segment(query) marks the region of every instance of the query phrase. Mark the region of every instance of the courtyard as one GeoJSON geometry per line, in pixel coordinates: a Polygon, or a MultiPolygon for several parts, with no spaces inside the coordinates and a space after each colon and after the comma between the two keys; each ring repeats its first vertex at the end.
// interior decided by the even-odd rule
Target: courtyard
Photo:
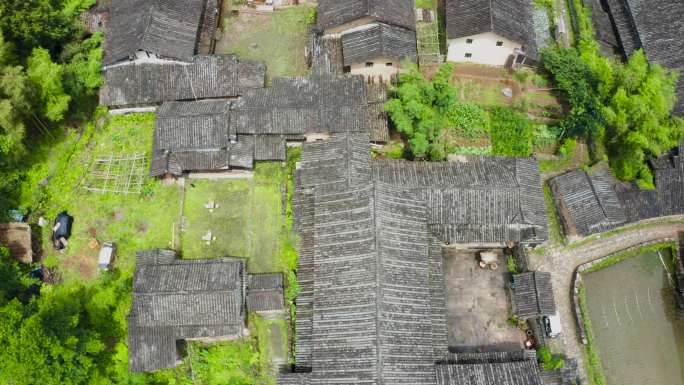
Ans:
{"type": "Polygon", "coordinates": [[[473,251],[448,248],[443,251],[447,306],[448,342],[450,350],[457,352],[503,351],[518,350],[522,348],[525,336],[520,330],[509,324],[508,319],[511,313],[511,302],[507,292],[508,276],[505,263],[499,263],[497,270],[484,269],[479,266],[477,253],[473,251]]]}

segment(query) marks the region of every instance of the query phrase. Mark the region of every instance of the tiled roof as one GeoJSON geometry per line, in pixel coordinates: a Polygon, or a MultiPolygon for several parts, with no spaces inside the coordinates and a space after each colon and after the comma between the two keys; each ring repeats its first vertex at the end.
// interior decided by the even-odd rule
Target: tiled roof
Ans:
{"type": "Polygon", "coordinates": [[[154,105],[169,101],[236,97],[253,88],[262,88],[265,83],[265,65],[259,62],[239,60],[235,55],[210,55],[206,56],[194,56],[187,62],[160,60],[137,60],[106,67],[104,71],[104,85],[100,91],[100,104],[110,107],[134,107],[154,105]]]}
{"type": "Polygon", "coordinates": [[[195,52],[204,11],[207,0],[118,0],[111,3],[105,43],[104,64],[112,64],[122,60],[126,60],[140,50],[154,53],[163,57],[186,60],[193,56],[195,52]]]}
{"type": "Polygon", "coordinates": [[[536,55],[535,31],[532,16],[532,2],[527,0],[446,0],[446,22],[448,39],[455,39],[475,35],[487,32],[494,32],[511,40],[522,44],[528,53],[536,55]]]}
{"type": "Polygon", "coordinates": [[[348,0],[344,1],[334,0],[319,0],[318,5],[317,24],[319,29],[323,30],[337,27],[356,20],[368,17],[381,22],[415,30],[414,0],[348,0]]]}
{"type": "Polygon", "coordinates": [[[182,339],[219,338],[235,338],[241,336],[245,321],[244,301],[244,262],[238,259],[226,258],[211,260],[175,260],[170,257],[175,253],[169,251],[149,251],[139,253],[136,269],[133,280],[133,301],[129,319],[129,366],[132,371],[151,371],[176,366],[176,340],[182,339]]]}
{"type": "Polygon", "coordinates": [[[344,65],[350,65],[356,63],[361,63],[381,58],[385,58],[397,61],[408,60],[415,63],[417,59],[416,34],[413,30],[381,23],[374,23],[353,29],[342,34],[342,44],[344,61],[344,65]]]}

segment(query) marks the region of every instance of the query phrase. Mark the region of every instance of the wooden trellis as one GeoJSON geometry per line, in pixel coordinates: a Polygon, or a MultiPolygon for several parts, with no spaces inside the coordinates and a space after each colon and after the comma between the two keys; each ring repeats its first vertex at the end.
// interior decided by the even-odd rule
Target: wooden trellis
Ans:
{"type": "Polygon", "coordinates": [[[438,23],[436,18],[425,21],[420,21],[416,23],[416,31],[418,54],[419,63],[424,64],[438,64],[444,62],[445,58],[440,52],[439,33],[438,23]]]}
{"type": "Polygon", "coordinates": [[[113,154],[108,157],[96,159],[93,163],[92,167],[85,184],[85,189],[92,192],[103,193],[128,194],[141,194],[143,185],[146,174],[147,158],[144,154],[122,155],[116,156],[113,154]]]}

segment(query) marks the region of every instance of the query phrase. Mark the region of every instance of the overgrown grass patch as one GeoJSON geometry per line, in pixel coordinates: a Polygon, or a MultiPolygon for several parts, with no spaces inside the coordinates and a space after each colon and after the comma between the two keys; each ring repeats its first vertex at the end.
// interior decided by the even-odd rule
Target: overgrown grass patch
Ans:
{"type": "Polygon", "coordinates": [[[307,70],[304,53],[308,37],[308,24],[314,20],[315,8],[303,5],[275,11],[271,14],[262,14],[242,13],[236,17],[226,18],[222,40],[217,43],[217,53],[235,53],[242,59],[260,60],[266,63],[268,74],[271,79],[280,76],[294,76],[306,74],[307,70]]]}
{"type": "Polygon", "coordinates": [[[50,242],[51,230],[49,225],[42,229],[41,238],[48,265],[57,269],[65,280],[89,280],[95,276],[99,245],[104,242],[115,242],[117,246],[115,265],[126,274],[132,274],[136,251],[142,249],[172,247],[173,231],[172,225],[178,218],[180,197],[178,186],[164,186],[149,177],[145,179],[142,195],[125,195],[92,193],[84,189],[84,182],[91,170],[92,163],[96,158],[107,157],[113,154],[146,154],[149,158],[144,170],[149,169],[149,159],[152,150],[153,114],[133,114],[113,117],[100,130],[91,124],[79,133],[74,132],[71,137],[55,146],[46,161],[35,166],[22,192],[26,209],[33,211],[32,220],[37,221],[37,216],[43,216],[51,222],[60,211],[66,211],[74,217],[73,233],[66,250],[62,252],[53,249],[50,242]],[[42,187],[40,181],[48,182],[42,187]]]}
{"type": "Polygon", "coordinates": [[[562,245],[566,243],[566,239],[563,230],[560,217],[556,207],[551,189],[546,182],[543,187],[548,221],[549,238],[552,243],[562,245]]]}
{"type": "Polygon", "coordinates": [[[258,163],[255,169],[253,178],[245,179],[203,180],[187,180],[183,213],[183,227],[181,247],[184,258],[195,259],[213,258],[227,256],[246,258],[249,272],[260,272],[285,271],[278,263],[279,254],[281,250],[281,236],[284,226],[281,188],[283,181],[282,166],[278,163],[258,163]],[[211,241],[207,237],[211,232],[211,241]]]}

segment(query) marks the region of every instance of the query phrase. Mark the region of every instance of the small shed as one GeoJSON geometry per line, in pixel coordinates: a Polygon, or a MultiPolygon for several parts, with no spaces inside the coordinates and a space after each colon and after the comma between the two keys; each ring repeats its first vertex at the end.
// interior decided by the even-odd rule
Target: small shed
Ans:
{"type": "Polygon", "coordinates": [[[276,312],[284,310],[285,307],[283,293],[283,277],[279,272],[274,274],[251,274],[248,276],[247,289],[247,306],[248,312],[256,312],[260,313],[267,312],[276,312]]]}
{"type": "Polygon", "coordinates": [[[556,307],[551,278],[551,274],[546,272],[538,272],[534,271],[515,275],[511,284],[513,313],[518,319],[523,320],[556,314],[556,307]]]}
{"type": "Polygon", "coordinates": [[[10,257],[15,260],[24,263],[31,263],[33,259],[30,225],[23,223],[15,222],[13,223],[6,223],[0,224],[0,245],[7,247],[10,251],[10,257]]]}

